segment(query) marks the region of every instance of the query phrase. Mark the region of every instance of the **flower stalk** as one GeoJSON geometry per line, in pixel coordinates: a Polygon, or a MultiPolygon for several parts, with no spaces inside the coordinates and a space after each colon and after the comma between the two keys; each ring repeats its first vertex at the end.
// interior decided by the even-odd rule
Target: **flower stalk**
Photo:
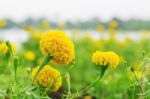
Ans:
{"type": "Polygon", "coordinates": [[[44,58],[43,61],[35,75],[33,79],[33,83],[34,81],[43,67],[52,59],[52,56],[48,53],[47,53],[44,58]]]}
{"type": "Polygon", "coordinates": [[[66,82],[67,80],[68,90],[67,95],[67,99],[70,99],[71,94],[71,90],[69,89],[71,89],[70,84],[70,74],[68,72],[65,74],[66,82]]]}
{"type": "Polygon", "coordinates": [[[81,89],[81,93],[85,92],[86,90],[90,88],[100,80],[103,76],[108,67],[108,65],[106,66],[101,66],[102,69],[100,75],[90,84],[85,88],[82,90],[81,89]]]}
{"type": "Polygon", "coordinates": [[[15,55],[13,63],[14,67],[14,76],[16,83],[17,81],[17,76],[16,78],[17,74],[17,70],[19,63],[19,58],[20,57],[16,56],[15,55]]]}

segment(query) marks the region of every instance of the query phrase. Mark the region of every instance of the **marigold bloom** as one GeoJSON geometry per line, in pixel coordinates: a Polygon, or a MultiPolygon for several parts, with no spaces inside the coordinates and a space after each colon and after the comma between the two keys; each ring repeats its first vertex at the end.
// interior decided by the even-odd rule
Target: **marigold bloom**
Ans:
{"type": "Polygon", "coordinates": [[[40,47],[43,53],[48,53],[53,57],[51,61],[56,64],[61,65],[66,65],[72,62],[75,56],[74,55],[74,47],[73,43],[64,32],[57,30],[53,30],[49,31],[45,34],[42,37],[40,43],[40,47]]]}
{"type": "Polygon", "coordinates": [[[116,28],[118,26],[118,22],[114,20],[113,20],[109,22],[109,26],[113,28],[116,28]]]}
{"type": "Polygon", "coordinates": [[[35,55],[34,52],[30,51],[28,51],[24,54],[26,55],[24,55],[26,60],[33,61],[35,59],[35,55]]]}
{"type": "Polygon", "coordinates": [[[105,30],[104,26],[102,25],[97,25],[96,28],[99,32],[104,32],[105,30]]]}
{"type": "Polygon", "coordinates": [[[92,58],[92,62],[93,62],[97,65],[110,66],[114,68],[117,67],[117,66],[119,63],[120,58],[119,57],[117,54],[111,51],[106,52],[96,51],[97,52],[93,53],[92,58]]]}
{"type": "Polygon", "coordinates": [[[6,26],[6,21],[1,19],[0,20],[0,28],[2,28],[6,26]]]}
{"type": "MultiPolygon", "coordinates": [[[[35,80],[35,83],[38,85],[45,87],[50,87],[54,93],[56,91],[61,87],[62,83],[62,80],[60,76],[60,72],[57,70],[48,65],[45,65],[39,73],[35,80]]],[[[32,72],[31,76],[32,78],[33,79],[35,75],[39,68],[40,67],[37,67],[33,69],[32,72]]]]}

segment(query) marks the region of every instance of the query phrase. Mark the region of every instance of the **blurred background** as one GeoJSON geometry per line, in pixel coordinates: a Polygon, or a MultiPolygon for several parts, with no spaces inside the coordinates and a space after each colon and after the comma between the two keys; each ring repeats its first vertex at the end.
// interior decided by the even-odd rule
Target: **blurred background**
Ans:
{"type": "Polygon", "coordinates": [[[88,31],[92,31],[92,37],[98,38],[97,37],[97,35],[96,26],[101,25],[105,28],[105,31],[109,29],[108,23],[112,20],[116,20],[118,23],[118,30],[123,31],[129,31],[122,36],[118,34],[120,36],[117,38],[124,39],[121,37],[125,37],[128,36],[135,39],[139,39],[139,33],[133,33],[135,32],[143,30],[149,30],[150,28],[150,13],[148,13],[150,9],[149,5],[150,1],[148,0],[110,0],[75,0],[62,0],[64,1],[56,0],[23,0],[24,1],[16,0],[11,1],[7,0],[1,0],[0,3],[0,28],[1,26],[0,33],[0,38],[3,39],[9,39],[14,42],[16,43],[18,39],[23,41],[27,39],[27,36],[24,30],[26,28],[32,27],[39,28],[44,27],[44,26],[51,29],[56,29],[59,27],[63,28],[66,31],[68,31],[68,33],[72,30],[81,30],[82,32],[86,32],[91,33],[88,31]],[[7,36],[8,34],[7,33],[12,36],[7,36]],[[15,36],[17,35],[23,35],[21,36],[15,36]]]}
{"type": "MultiPolygon", "coordinates": [[[[143,58],[142,53],[148,53],[150,49],[150,0],[0,0],[0,79],[3,78],[3,80],[0,80],[0,87],[2,88],[7,86],[9,81],[11,84],[14,80],[10,76],[12,72],[9,65],[6,65],[9,59],[9,54],[7,50],[4,50],[3,44],[6,40],[10,40],[15,46],[17,53],[20,57],[20,67],[18,72],[25,75],[19,75],[20,81],[22,83],[26,82],[26,83],[30,82],[28,78],[27,73],[28,68],[32,68],[39,65],[41,63],[43,56],[39,48],[39,40],[43,32],[53,29],[58,29],[66,32],[69,37],[71,38],[75,45],[75,53],[76,55],[74,68],[71,71],[71,90],[75,91],[83,88],[94,80],[98,73],[97,68],[91,61],[91,56],[94,51],[98,50],[107,51],[111,50],[116,52],[120,57],[120,64],[116,70],[109,69],[100,82],[86,92],[87,97],[88,96],[92,98],[83,98],[86,99],[131,99],[130,88],[130,84],[134,82],[130,70],[131,67],[137,71],[137,77],[141,78],[142,72],[138,69],[143,58]]],[[[66,90],[66,83],[64,80],[61,90],[66,90]]],[[[62,72],[66,70],[62,67],[55,66],[62,72]]]]}

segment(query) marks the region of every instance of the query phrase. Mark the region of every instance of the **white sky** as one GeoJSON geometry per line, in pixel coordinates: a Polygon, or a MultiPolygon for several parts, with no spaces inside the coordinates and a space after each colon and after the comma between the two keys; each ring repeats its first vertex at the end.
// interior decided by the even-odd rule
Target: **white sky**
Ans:
{"type": "Polygon", "coordinates": [[[87,19],[91,17],[97,16],[102,19],[105,20],[107,20],[115,16],[117,16],[121,18],[127,19],[132,17],[135,18],[150,19],[150,0],[0,0],[0,18],[11,17],[17,20],[21,20],[27,17],[31,16],[36,18],[39,17],[46,16],[44,17],[49,17],[55,19],[62,19],[60,20],[67,19],[75,20],[78,19],[87,19]]]}

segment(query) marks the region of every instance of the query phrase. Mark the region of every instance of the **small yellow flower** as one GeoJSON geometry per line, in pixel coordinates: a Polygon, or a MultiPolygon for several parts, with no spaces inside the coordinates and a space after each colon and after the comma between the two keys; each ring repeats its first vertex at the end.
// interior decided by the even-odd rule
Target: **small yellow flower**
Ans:
{"type": "Polygon", "coordinates": [[[35,29],[33,30],[32,31],[30,34],[33,39],[37,39],[37,40],[41,39],[42,34],[41,31],[42,30],[35,29]]]}
{"type": "Polygon", "coordinates": [[[24,25],[24,29],[28,34],[28,32],[32,32],[34,29],[34,27],[30,25],[26,25],[25,27],[24,25]]]}
{"type": "Polygon", "coordinates": [[[118,55],[114,52],[110,51],[106,52],[96,51],[97,52],[93,53],[92,58],[92,62],[98,65],[109,66],[114,67],[112,68],[116,68],[119,63],[120,59],[118,55]]]}
{"type": "Polygon", "coordinates": [[[116,33],[116,30],[112,28],[111,27],[108,31],[109,35],[112,37],[114,37],[116,33]]]}
{"type": "Polygon", "coordinates": [[[96,28],[99,32],[104,32],[105,30],[104,26],[102,25],[97,25],[96,28]]]}
{"type": "Polygon", "coordinates": [[[135,71],[131,74],[133,75],[129,77],[130,80],[133,81],[137,80],[141,80],[143,76],[143,72],[139,71],[135,71]],[[135,74],[133,74],[133,73],[134,73],[135,74]]]}
{"type": "Polygon", "coordinates": [[[26,60],[33,61],[35,58],[35,53],[31,51],[27,51],[24,56],[26,60]]]}
{"type": "Polygon", "coordinates": [[[0,20],[0,28],[2,28],[6,26],[6,21],[1,19],[0,20]]]}
{"type": "Polygon", "coordinates": [[[135,74],[138,80],[142,79],[143,73],[139,71],[135,71],[135,74]]]}
{"type": "Polygon", "coordinates": [[[49,53],[53,58],[52,57],[52,62],[59,65],[66,65],[72,62],[73,61],[75,56],[74,55],[74,45],[73,43],[64,32],[57,30],[53,30],[49,31],[42,36],[40,43],[40,47],[43,53],[49,53]]]}
{"type": "MultiPolygon", "coordinates": [[[[1,44],[0,45],[0,52],[4,53],[4,54],[8,52],[8,48],[6,44],[7,43],[3,43],[1,44]]],[[[13,53],[16,53],[16,45],[13,44],[12,47],[13,53]]]]}
{"type": "MultiPolygon", "coordinates": [[[[39,73],[35,80],[35,83],[38,85],[45,87],[50,87],[54,93],[56,91],[61,87],[62,83],[62,80],[60,76],[60,72],[57,70],[48,65],[45,65],[39,73]]],[[[33,79],[35,75],[39,68],[40,67],[37,67],[33,69],[32,72],[31,76],[32,78],[33,79]]]]}
{"type": "Polygon", "coordinates": [[[113,20],[109,22],[109,27],[114,28],[116,28],[118,26],[118,22],[114,20],[113,20]]]}

